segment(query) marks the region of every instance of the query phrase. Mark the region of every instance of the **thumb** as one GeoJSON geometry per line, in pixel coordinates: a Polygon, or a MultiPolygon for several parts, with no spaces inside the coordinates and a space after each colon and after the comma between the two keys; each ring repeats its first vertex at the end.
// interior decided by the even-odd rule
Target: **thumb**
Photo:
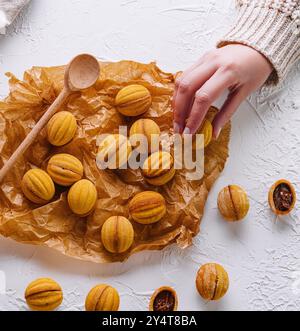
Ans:
{"type": "Polygon", "coordinates": [[[225,102],[220,110],[216,115],[212,123],[213,127],[213,136],[216,140],[217,139],[222,129],[229,121],[242,102],[246,99],[248,93],[247,93],[241,89],[233,92],[229,94],[225,102]]]}

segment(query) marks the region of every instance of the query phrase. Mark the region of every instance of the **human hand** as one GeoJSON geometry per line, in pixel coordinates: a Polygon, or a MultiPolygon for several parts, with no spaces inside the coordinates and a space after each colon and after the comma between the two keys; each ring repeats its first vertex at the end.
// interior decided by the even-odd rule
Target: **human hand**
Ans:
{"type": "Polygon", "coordinates": [[[211,104],[222,95],[224,91],[229,90],[227,99],[213,120],[213,137],[217,138],[223,126],[229,121],[231,117],[243,101],[254,91],[261,87],[269,77],[273,70],[271,63],[261,54],[257,51],[247,46],[239,44],[232,44],[219,49],[212,50],[200,58],[197,62],[184,72],[176,79],[175,90],[173,97],[174,123],[174,133],[189,133],[194,134],[201,125],[211,104]]]}

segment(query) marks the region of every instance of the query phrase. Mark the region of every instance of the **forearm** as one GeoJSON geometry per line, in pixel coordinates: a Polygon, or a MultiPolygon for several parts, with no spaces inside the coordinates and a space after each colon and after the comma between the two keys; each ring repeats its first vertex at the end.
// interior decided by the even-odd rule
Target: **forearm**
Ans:
{"type": "Polygon", "coordinates": [[[291,67],[300,57],[300,0],[237,0],[238,14],[236,21],[233,27],[218,44],[218,48],[229,44],[238,43],[246,45],[255,49],[265,56],[273,65],[274,69],[267,82],[269,84],[276,84],[284,78],[291,67]]]}

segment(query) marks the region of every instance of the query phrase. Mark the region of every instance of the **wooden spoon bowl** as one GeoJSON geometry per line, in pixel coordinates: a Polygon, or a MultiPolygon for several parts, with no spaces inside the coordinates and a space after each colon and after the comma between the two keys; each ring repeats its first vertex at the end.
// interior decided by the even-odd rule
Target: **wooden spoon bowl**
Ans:
{"type": "Polygon", "coordinates": [[[94,85],[99,77],[100,71],[99,64],[97,60],[92,56],[88,54],[81,54],[72,59],[72,60],[68,65],[65,72],[65,86],[68,86],[71,91],[77,91],[86,89],[94,85]]]}

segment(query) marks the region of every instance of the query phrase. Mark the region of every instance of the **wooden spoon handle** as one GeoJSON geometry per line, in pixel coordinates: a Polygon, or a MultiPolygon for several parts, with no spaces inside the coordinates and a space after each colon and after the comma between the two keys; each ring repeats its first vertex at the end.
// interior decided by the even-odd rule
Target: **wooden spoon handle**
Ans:
{"type": "Polygon", "coordinates": [[[43,115],[23,141],[18,147],[9,159],[4,165],[0,171],[0,184],[6,175],[14,165],[17,160],[21,157],[36,138],[40,132],[50,119],[57,111],[63,105],[70,93],[71,92],[67,89],[65,87],[53,103],[43,115]]]}

